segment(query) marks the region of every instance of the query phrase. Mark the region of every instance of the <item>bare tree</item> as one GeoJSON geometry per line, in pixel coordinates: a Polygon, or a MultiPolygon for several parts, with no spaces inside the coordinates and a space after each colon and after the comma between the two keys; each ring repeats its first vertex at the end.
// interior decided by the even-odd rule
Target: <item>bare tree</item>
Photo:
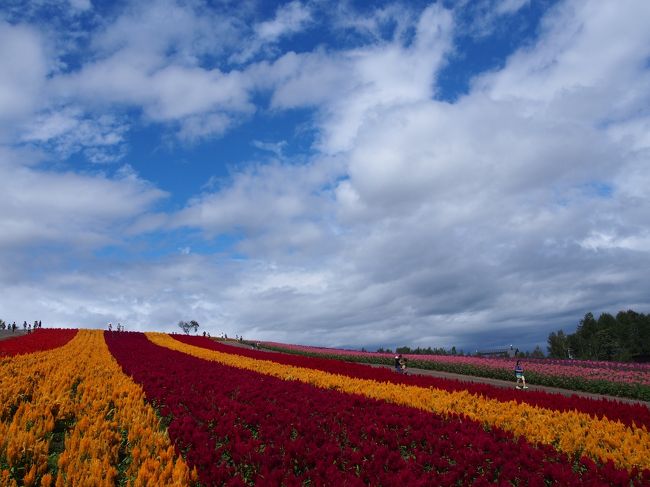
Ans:
{"type": "Polygon", "coordinates": [[[200,326],[198,322],[194,320],[192,320],[188,322],[186,321],[180,321],[178,322],[178,326],[182,329],[185,334],[189,334],[191,330],[192,331],[197,332],[200,326]]]}

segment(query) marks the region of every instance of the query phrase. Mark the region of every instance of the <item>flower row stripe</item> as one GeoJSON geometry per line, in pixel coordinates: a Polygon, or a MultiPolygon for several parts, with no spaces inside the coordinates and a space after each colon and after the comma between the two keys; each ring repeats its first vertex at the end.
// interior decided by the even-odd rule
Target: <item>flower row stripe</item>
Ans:
{"type": "MultiPolygon", "coordinates": [[[[646,364],[638,364],[590,361],[539,359],[526,358],[526,370],[542,377],[554,378],[558,381],[564,379],[577,379],[589,382],[605,382],[650,387],[650,366],[646,364]]],[[[509,359],[456,355],[429,355],[403,354],[410,360],[438,370],[448,370],[455,369],[462,373],[463,368],[470,368],[474,371],[483,370],[487,373],[504,372],[510,376],[513,362],[509,359]]],[[[274,350],[313,355],[336,357],[346,360],[373,361],[391,361],[393,354],[306,346],[271,342],[261,342],[264,346],[274,350]]]]}
{"type": "Polygon", "coordinates": [[[148,398],[157,404],[161,413],[169,422],[168,431],[175,445],[185,453],[189,465],[197,468],[202,485],[583,485],[642,485],[650,483],[650,470],[632,471],[616,468],[611,461],[599,466],[587,457],[571,457],[547,445],[532,444],[498,428],[485,429],[482,424],[457,415],[442,416],[418,409],[325,388],[314,387],[306,382],[278,378],[200,358],[156,345],[140,333],[113,334],[107,340],[110,350],[127,373],[143,387],[148,398]]]}
{"type": "Polygon", "coordinates": [[[31,333],[15,337],[5,339],[0,341],[0,357],[7,356],[11,356],[50,350],[63,346],[71,340],[77,333],[77,329],[38,329],[31,333]]]}
{"type": "Polygon", "coordinates": [[[0,407],[0,485],[50,486],[79,485],[107,486],[122,485],[189,485],[190,473],[188,467],[176,453],[165,431],[160,429],[160,421],[154,409],[145,403],[142,389],[124,374],[108,350],[101,330],[80,330],[71,341],[64,346],[50,351],[17,356],[0,360],[0,407]]]}
{"type": "MultiPolygon", "coordinates": [[[[526,363],[531,364],[537,364],[541,366],[561,366],[569,369],[586,368],[590,370],[607,370],[611,371],[622,370],[627,370],[643,372],[650,374],[650,363],[603,361],[567,359],[539,358],[526,357],[526,363]]],[[[326,355],[341,355],[391,358],[394,354],[390,352],[373,352],[303,345],[266,341],[261,341],[260,344],[266,347],[279,348],[286,350],[315,353],[326,355]]],[[[446,355],[437,354],[433,355],[425,354],[403,354],[415,359],[454,363],[491,363],[496,367],[502,367],[511,363],[511,359],[499,358],[492,358],[452,354],[446,355]]]]}
{"type": "Polygon", "coordinates": [[[465,391],[504,402],[515,401],[558,411],[576,411],[586,413],[594,417],[602,417],[628,425],[644,425],[650,430],[650,409],[642,404],[633,404],[604,399],[596,400],[575,395],[570,397],[559,394],[553,394],[541,391],[527,391],[523,394],[513,387],[507,389],[486,384],[474,383],[415,374],[397,374],[393,370],[383,367],[373,367],[363,364],[346,362],[332,358],[328,358],[264,351],[224,344],[206,337],[172,334],[175,339],[187,344],[222,352],[240,355],[256,359],[269,360],[286,365],[294,365],[357,378],[419,386],[427,388],[432,387],[450,392],[465,391]]]}
{"type": "Polygon", "coordinates": [[[467,392],[450,392],[429,388],[357,379],[306,368],[282,365],[271,361],[259,360],[209,350],[181,343],[169,335],[158,333],[147,333],[148,338],[156,344],[187,353],[197,357],[235,367],[247,369],[286,380],[298,380],[318,387],[332,389],[412,407],[444,415],[460,414],[491,427],[498,427],[531,441],[554,446],[559,450],[570,454],[583,453],[597,460],[603,461],[612,460],[616,465],[630,469],[637,467],[650,469],[650,436],[646,428],[631,427],[604,419],[595,419],[584,413],[572,412],[560,412],[513,402],[506,403],[476,396],[467,392]]]}

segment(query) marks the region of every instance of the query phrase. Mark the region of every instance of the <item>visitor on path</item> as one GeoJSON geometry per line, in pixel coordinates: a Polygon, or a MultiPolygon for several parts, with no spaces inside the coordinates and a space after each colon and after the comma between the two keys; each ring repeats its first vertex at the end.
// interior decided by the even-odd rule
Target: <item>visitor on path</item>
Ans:
{"type": "Polygon", "coordinates": [[[516,389],[522,389],[519,385],[520,380],[522,382],[523,386],[523,389],[528,389],[526,385],[523,367],[520,362],[520,360],[517,360],[516,365],[514,370],[516,379],[516,389]]]}
{"type": "Polygon", "coordinates": [[[394,361],[395,370],[397,373],[401,373],[401,366],[400,361],[402,356],[400,355],[396,355],[394,361]]]}
{"type": "Polygon", "coordinates": [[[399,361],[400,365],[400,370],[402,374],[406,374],[407,372],[407,360],[404,356],[403,358],[400,354],[400,358],[401,357],[399,361]]]}

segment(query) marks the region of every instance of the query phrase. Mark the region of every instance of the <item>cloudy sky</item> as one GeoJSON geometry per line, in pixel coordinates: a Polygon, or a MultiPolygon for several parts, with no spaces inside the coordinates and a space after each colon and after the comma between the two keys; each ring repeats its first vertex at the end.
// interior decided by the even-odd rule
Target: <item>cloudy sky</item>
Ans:
{"type": "Polygon", "coordinates": [[[44,325],[98,328],[121,321],[130,330],[177,330],[177,321],[195,319],[210,333],[328,346],[443,346],[470,350],[513,343],[523,349],[543,345],[550,330],[572,331],[585,312],[650,311],[650,1],[466,0],[436,2],[160,0],[143,1],[51,0],[4,0],[0,11],[0,317],[7,321],[42,320],[44,325]]]}

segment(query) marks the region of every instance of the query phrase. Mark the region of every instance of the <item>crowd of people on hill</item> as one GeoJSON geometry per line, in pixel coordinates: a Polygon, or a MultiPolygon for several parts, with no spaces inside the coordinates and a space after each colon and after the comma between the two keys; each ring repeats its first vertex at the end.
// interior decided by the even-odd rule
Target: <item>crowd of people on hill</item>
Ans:
{"type": "MultiPolygon", "coordinates": [[[[42,328],[42,323],[39,319],[39,321],[34,321],[33,325],[24,320],[22,327],[24,332],[29,333],[39,328],[42,328]]],[[[0,330],[4,330],[11,331],[13,334],[19,327],[15,321],[11,324],[6,323],[4,320],[0,320],[0,330]]]]}
{"type": "MultiPolygon", "coordinates": [[[[119,332],[125,331],[125,325],[122,324],[118,322],[116,326],[116,331],[119,332]]],[[[107,326],[108,330],[109,331],[113,331],[113,326],[112,322],[109,322],[107,326]]]]}

